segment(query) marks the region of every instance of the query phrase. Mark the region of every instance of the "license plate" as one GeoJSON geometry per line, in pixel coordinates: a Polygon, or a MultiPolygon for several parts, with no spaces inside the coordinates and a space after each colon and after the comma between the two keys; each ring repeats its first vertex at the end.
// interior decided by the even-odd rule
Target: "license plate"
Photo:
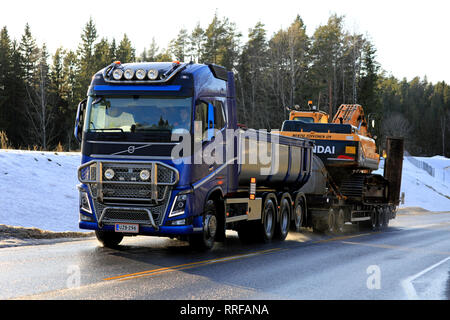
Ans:
{"type": "Polygon", "coordinates": [[[139,231],[139,225],[137,224],[124,224],[120,223],[122,224],[115,224],[115,232],[124,233],[138,233],[139,231]]]}

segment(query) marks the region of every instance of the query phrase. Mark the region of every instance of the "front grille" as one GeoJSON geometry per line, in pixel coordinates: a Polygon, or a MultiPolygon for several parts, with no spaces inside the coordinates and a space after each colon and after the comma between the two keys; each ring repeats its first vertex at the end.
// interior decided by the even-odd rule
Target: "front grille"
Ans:
{"type": "Polygon", "coordinates": [[[131,222],[144,224],[149,223],[150,219],[147,210],[130,210],[125,208],[123,209],[107,209],[103,217],[103,222],[120,222],[127,221],[131,222]]]}
{"type": "Polygon", "coordinates": [[[104,200],[135,200],[144,202],[148,202],[152,201],[157,202],[162,201],[169,189],[169,186],[157,186],[156,189],[157,193],[155,198],[152,197],[152,189],[151,185],[147,184],[117,184],[103,183],[102,191],[104,200]]]}

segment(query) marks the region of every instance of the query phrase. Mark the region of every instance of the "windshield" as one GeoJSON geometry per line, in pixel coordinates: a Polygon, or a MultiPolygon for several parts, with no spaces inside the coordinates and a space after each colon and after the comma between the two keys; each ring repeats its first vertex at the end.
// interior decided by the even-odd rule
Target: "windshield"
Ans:
{"type": "Polygon", "coordinates": [[[192,98],[169,98],[133,96],[135,97],[91,97],[89,100],[85,125],[85,131],[92,132],[149,132],[154,131],[181,132],[190,131],[191,123],[191,108],[192,98]]]}
{"type": "Polygon", "coordinates": [[[314,123],[314,119],[310,117],[295,117],[294,120],[298,121],[302,121],[306,123],[314,123]]]}

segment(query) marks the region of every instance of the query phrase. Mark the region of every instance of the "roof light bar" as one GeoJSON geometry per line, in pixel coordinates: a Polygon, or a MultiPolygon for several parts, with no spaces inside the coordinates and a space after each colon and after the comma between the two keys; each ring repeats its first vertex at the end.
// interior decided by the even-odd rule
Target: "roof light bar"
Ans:
{"type": "Polygon", "coordinates": [[[120,63],[120,61],[116,61],[103,70],[103,75],[104,81],[108,83],[125,84],[151,84],[166,83],[177,74],[186,68],[189,63],[181,63],[177,61],[173,61],[173,66],[166,72],[161,74],[159,70],[155,69],[151,69],[147,70],[141,68],[136,70],[132,68],[124,68],[125,66],[120,63]]]}

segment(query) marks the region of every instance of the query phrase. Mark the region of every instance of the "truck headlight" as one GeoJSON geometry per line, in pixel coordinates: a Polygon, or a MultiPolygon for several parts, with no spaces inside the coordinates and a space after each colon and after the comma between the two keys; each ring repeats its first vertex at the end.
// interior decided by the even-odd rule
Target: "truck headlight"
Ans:
{"type": "Polygon", "coordinates": [[[144,170],[141,171],[139,175],[141,180],[145,181],[149,180],[150,176],[150,174],[149,170],[144,169],[144,170]]]}
{"type": "Polygon", "coordinates": [[[79,196],[80,204],[79,202],[80,208],[80,209],[90,214],[92,214],[92,210],[90,204],[87,192],[84,190],[80,190],[80,194],[79,196]]]}
{"type": "Polygon", "coordinates": [[[185,213],[186,202],[187,200],[187,195],[185,194],[181,194],[183,195],[179,195],[176,197],[170,213],[169,216],[169,217],[173,217],[181,215],[185,213]]]}
{"type": "Polygon", "coordinates": [[[115,174],[114,170],[110,168],[106,170],[104,174],[105,178],[109,180],[113,179],[115,174]]]}

